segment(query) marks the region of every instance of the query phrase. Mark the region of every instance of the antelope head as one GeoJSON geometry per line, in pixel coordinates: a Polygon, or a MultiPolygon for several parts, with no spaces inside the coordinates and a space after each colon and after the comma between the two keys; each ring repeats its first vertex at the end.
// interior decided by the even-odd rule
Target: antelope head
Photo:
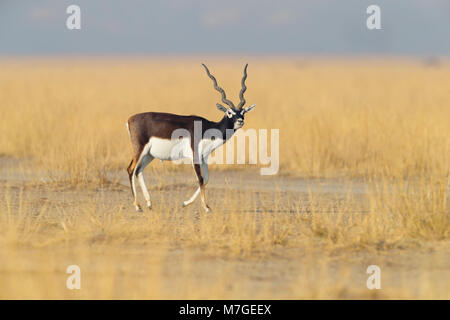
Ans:
{"type": "Polygon", "coordinates": [[[220,92],[222,97],[222,102],[228,107],[226,107],[221,104],[217,103],[216,105],[219,110],[225,113],[226,117],[233,123],[233,129],[237,130],[244,125],[244,114],[252,110],[256,105],[254,104],[244,108],[246,101],[244,97],[244,94],[247,88],[245,84],[245,81],[247,77],[247,70],[248,64],[245,65],[244,69],[244,73],[241,82],[241,90],[239,94],[240,101],[237,107],[233,104],[233,102],[226,98],[226,94],[224,90],[218,85],[216,80],[214,76],[210,72],[206,65],[202,64],[205,69],[208,76],[212,79],[215,89],[220,92]]]}

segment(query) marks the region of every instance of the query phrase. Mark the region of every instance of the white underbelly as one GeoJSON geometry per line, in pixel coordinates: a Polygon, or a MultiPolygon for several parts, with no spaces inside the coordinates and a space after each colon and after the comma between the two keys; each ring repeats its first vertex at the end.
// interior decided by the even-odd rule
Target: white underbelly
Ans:
{"type": "Polygon", "coordinates": [[[153,157],[162,160],[177,160],[188,157],[192,157],[192,153],[190,145],[190,140],[187,138],[172,140],[165,139],[153,137],[149,139],[148,148],[148,153],[153,157]]]}
{"type": "MultiPolygon", "coordinates": [[[[144,150],[144,153],[147,153],[153,157],[160,160],[171,160],[173,161],[185,158],[193,158],[193,153],[191,147],[190,138],[185,138],[173,140],[151,137],[144,150]]],[[[220,139],[211,140],[209,139],[203,139],[199,144],[198,151],[202,158],[206,158],[213,150],[222,145],[224,141],[220,139]]]]}

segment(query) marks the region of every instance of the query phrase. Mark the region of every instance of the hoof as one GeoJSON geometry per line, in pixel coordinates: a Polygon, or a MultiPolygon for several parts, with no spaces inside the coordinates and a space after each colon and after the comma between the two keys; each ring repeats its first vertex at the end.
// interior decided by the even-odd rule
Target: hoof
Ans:
{"type": "Polygon", "coordinates": [[[152,204],[151,203],[147,203],[147,206],[148,210],[152,210],[152,204]]]}
{"type": "Polygon", "coordinates": [[[209,206],[205,206],[207,207],[204,207],[205,212],[207,213],[211,213],[212,211],[210,207],[209,206]]]}
{"type": "Polygon", "coordinates": [[[184,203],[183,201],[182,207],[186,207],[191,203],[189,203],[185,201],[184,203]]]}
{"type": "Polygon", "coordinates": [[[142,212],[143,211],[141,207],[138,205],[135,206],[136,212],[142,212]]]}

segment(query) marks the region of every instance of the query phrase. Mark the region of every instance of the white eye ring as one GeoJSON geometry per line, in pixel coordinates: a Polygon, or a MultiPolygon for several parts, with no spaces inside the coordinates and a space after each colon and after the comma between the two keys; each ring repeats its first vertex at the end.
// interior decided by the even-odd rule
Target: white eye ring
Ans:
{"type": "Polygon", "coordinates": [[[232,118],[234,114],[235,115],[236,114],[233,110],[229,109],[228,108],[226,113],[228,117],[228,118],[232,118]]]}

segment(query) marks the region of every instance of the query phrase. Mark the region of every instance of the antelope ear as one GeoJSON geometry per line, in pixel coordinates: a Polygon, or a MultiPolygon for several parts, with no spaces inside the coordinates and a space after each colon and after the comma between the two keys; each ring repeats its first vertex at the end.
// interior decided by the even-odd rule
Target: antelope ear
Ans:
{"type": "Polygon", "coordinates": [[[250,111],[255,107],[256,107],[256,104],[254,104],[246,108],[244,108],[244,113],[246,113],[250,111]]]}
{"type": "Polygon", "coordinates": [[[223,112],[226,112],[227,110],[227,108],[226,108],[220,104],[218,102],[216,105],[219,110],[223,112]]]}

